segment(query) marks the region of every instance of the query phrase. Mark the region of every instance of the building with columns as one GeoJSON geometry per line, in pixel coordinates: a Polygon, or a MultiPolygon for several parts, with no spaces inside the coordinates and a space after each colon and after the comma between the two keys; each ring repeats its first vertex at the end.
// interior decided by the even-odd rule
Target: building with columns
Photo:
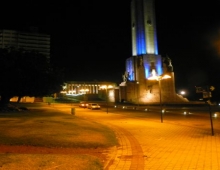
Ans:
{"type": "Polygon", "coordinates": [[[83,97],[83,100],[96,99],[101,99],[106,100],[106,97],[108,97],[108,101],[110,102],[114,102],[117,100],[118,94],[117,90],[116,89],[118,88],[116,84],[117,83],[112,82],[90,81],[70,81],[66,82],[64,87],[62,93],[65,93],[66,96],[70,96],[75,97],[79,96],[83,97]]]}

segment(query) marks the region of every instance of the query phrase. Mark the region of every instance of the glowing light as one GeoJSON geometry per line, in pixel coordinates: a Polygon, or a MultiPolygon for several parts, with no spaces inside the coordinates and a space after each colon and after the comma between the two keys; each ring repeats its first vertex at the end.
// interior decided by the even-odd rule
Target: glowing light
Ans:
{"type": "Polygon", "coordinates": [[[187,115],[189,113],[186,111],[184,111],[184,115],[187,115]]]}
{"type": "Polygon", "coordinates": [[[114,95],[113,91],[110,91],[109,94],[110,97],[113,97],[114,95]]]}
{"type": "Polygon", "coordinates": [[[129,80],[132,80],[130,81],[134,80],[134,69],[133,64],[134,66],[133,60],[134,59],[130,58],[126,60],[126,72],[129,73],[129,80]]]}
{"type": "Polygon", "coordinates": [[[84,94],[90,90],[88,89],[81,89],[79,90],[81,93],[85,93],[84,94]]]}
{"type": "Polygon", "coordinates": [[[146,77],[144,78],[148,78],[150,75],[149,69],[151,69],[147,66],[145,66],[145,75],[146,77]]]}
{"type": "Polygon", "coordinates": [[[167,75],[165,75],[160,78],[165,79],[171,78],[171,76],[167,75]]]}
{"type": "Polygon", "coordinates": [[[217,112],[215,113],[214,113],[213,117],[216,117],[214,118],[218,117],[218,114],[220,113],[217,112]]]}
{"type": "Polygon", "coordinates": [[[67,92],[70,94],[75,94],[77,92],[75,90],[71,90],[67,92]]]}
{"type": "Polygon", "coordinates": [[[147,79],[152,80],[159,80],[159,77],[161,76],[157,76],[157,74],[154,68],[151,73],[151,76],[147,79]]]}
{"type": "Polygon", "coordinates": [[[152,76],[147,79],[150,80],[157,80],[158,81],[162,79],[167,79],[172,77],[168,75],[165,75],[157,76],[157,74],[155,70],[156,69],[153,69],[151,74],[152,76]]]}
{"type": "Polygon", "coordinates": [[[100,86],[101,89],[106,89],[108,87],[105,85],[100,86]]]}
{"type": "Polygon", "coordinates": [[[144,37],[140,35],[140,37],[138,37],[138,38],[137,41],[138,39],[137,44],[137,55],[146,54],[146,45],[144,37]]]}
{"type": "MultiPolygon", "coordinates": [[[[141,22],[141,24],[137,24],[137,28],[136,37],[137,38],[136,41],[137,55],[146,54],[146,42],[145,37],[144,28],[142,24],[141,22]]],[[[140,17],[142,16],[140,15],[139,15],[140,17]]]]}
{"type": "Polygon", "coordinates": [[[161,57],[160,56],[156,56],[152,55],[154,56],[149,55],[149,56],[144,57],[144,63],[145,71],[145,75],[147,79],[151,76],[151,70],[152,72],[151,68],[151,64],[149,63],[153,62],[155,67],[155,70],[158,75],[161,75],[163,72],[161,65],[162,65],[161,57]]]}
{"type": "Polygon", "coordinates": [[[102,89],[109,89],[114,87],[111,85],[103,85],[99,87],[102,89]]]}
{"type": "Polygon", "coordinates": [[[158,55],[158,46],[156,32],[154,35],[155,49],[155,54],[158,55]]]}
{"type": "Polygon", "coordinates": [[[185,95],[185,91],[181,91],[180,93],[181,95],[185,95]]]}
{"type": "Polygon", "coordinates": [[[62,90],[66,90],[67,86],[65,85],[61,87],[64,89],[62,90]]]}

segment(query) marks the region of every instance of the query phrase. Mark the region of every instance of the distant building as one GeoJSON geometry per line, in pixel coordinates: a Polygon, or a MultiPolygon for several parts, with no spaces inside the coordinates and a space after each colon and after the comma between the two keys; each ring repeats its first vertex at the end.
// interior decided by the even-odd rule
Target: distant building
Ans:
{"type": "Polygon", "coordinates": [[[101,99],[106,100],[107,98],[109,102],[116,102],[118,101],[117,96],[118,96],[117,87],[116,83],[112,82],[98,81],[69,81],[67,82],[66,82],[62,92],[63,93],[67,96],[79,97],[79,99],[81,95],[82,100],[86,100],[101,99]]]}
{"type": "Polygon", "coordinates": [[[0,30],[0,48],[3,48],[14,47],[19,49],[22,48],[25,50],[30,51],[32,50],[37,51],[42,54],[46,56],[48,58],[50,58],[50,35],[38,33],[38,30],[32,28],[30,32],[25,32],[13,30],[0,30]]]}

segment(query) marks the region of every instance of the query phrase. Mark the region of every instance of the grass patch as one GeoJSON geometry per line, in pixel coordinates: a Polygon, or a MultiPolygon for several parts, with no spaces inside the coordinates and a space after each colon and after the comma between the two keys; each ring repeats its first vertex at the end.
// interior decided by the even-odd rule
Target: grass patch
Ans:
{"type": "Polygon", "coordinates": [[[3,170],[15,170],[19,168],[19,169],[26,170],[32,170],[47,169],[68,170],[72,169],[77,170],[89,170],[87,169],[96,170],[100,170],[104,167],[96,157],[94,157],[86,155],[60,155],[42,154],[39,158],[39,155],[37,154],[0,154],[0,169],[3,170]],[[24,162],[25,159],[25,164],[24,162]]]}
{"type": "Polygon", "coordinates": [[[15,112],[0,113],[0,169],[8,169],[12,170],[17,168],[22,169],[61,169],[63,170],[68,169],[85,170],[89,169],[96,170],[101,170],[103,167],[103,159],[98,156],[102,155],[98,152],[106,152],[106,149],[110,148],[118,144],[114,132],[110,129],[107,126],[58,111],[52,109],[42,108],[37,104],[36,108],[15,112]],[[37,152],[28,151],[28,147],[34,149],[38,148],[37,152]],[[10,151],[7,151],[7,148],[14,148],[10,151]],[[44,149],[50,149],[47,151],[40,151],[44,149]],[[26,148],[27,152],[21,149],[26,148]],[[6,146],[6,150],[2,148],[6,146]],[[56,151],[52,151],[53,147],[56,151]],[[18,152],[15,151],[17,147],[18,152]],[[83,152],[80,152],[82,148],[83,152]]]}

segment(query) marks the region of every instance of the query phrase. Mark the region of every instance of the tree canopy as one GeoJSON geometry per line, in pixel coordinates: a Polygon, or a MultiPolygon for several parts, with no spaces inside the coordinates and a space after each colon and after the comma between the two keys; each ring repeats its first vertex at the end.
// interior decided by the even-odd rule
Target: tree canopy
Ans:
{"type": "Polygon", "coordinates": [[[0,49],[0,95],[1,97],[0,104],[8,103],[11,97],[17,96],[20,98],[25,96],[38,97],[47,96],[60,91],[63,83],[62,72],[54,69],[46,57],[42,54],[36,51],[25,51],[24,49],[6,48],[4,49],[0,49]]]}

